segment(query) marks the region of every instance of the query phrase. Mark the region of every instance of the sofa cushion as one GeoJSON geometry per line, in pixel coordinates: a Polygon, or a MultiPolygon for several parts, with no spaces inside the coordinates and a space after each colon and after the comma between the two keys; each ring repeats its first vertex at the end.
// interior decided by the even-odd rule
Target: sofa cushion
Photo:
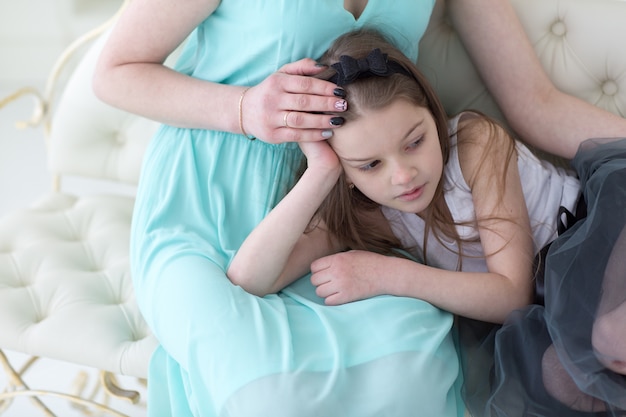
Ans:
{"type": "Polygon", "coordinates": [[[133,202],[133,197],[105,195],[78,198],[67,194],[52,193],[31,208],[13,213],[0,219],[0,337],[0,345],[5,349],[86,365],[120,374],[146,378],[150,355],[157,344],[137,309],[129,273],[129,233],[133,202]]]}

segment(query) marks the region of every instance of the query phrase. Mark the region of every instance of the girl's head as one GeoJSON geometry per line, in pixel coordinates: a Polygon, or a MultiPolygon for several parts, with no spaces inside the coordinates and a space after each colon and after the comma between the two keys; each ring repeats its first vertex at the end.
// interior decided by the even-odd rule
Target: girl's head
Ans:
{"type": "Polygon", "coordinates": [[[390,246],[398,248],[398,243],[392,235],[380,236],[371,231],[380,229],[369,226],[372,211],[383,205],[419,214],[428,219],[442,217],[448,219],[449,213],[443,199],[442,174],[449,152],[449,139],[446,113],[429,84],[411,61],[376,31],[363,29],[340,36],[319,61],[329,66],[329,70],[319,76],[333,81],[346,90],[349,104],[348,110],[341,114],[347,122],[340,129],[336,129],[329,142],[341,160],[344,173],[320,210],[320,215],[331,231],[352,248],[389,252],[390,246]]]}
{"type": "MultiPolygon", "coordinates": [[[[415,140],[428,133],[438,142],[439,150],[437,158],[447,161],[449,150],[449,138],[447,124],[447,115],[430,85],[412,61],[390,43],[377,31],[364,29],[346,34],[336,40],[319,62],[329,65],[330,69],[321,76],[333,81],[346,90],[349,101],[349,108],[340,115],[347,121],[341,129],[336,129],[334,137],[329,142],[342,158],[342,150],[347,158],[366,155],[362,147],[379,144],[384,145],[398,138],[393,135],[392,130],[399,123],[407,124],[413,127],[418,123],[423,124],[421,129],[413,129],[415,134],[421,133],[415,140]],[[392,111],[392,106],[397,111],[404,111],[409,120],[405,120],[392,111]]],[[[351,169],[355,164],[345,164],[347,180],[360,190],[365,191],[359,184],[364,185],[357,172],[351,169]]],[[[369,168],[381,167],[383,161],[372,160],[369,168]]],[[[375,194],[369,197],[377,201],[375,194]]],[[[410,132],[399,132],[411,136],[410,132]]]]}

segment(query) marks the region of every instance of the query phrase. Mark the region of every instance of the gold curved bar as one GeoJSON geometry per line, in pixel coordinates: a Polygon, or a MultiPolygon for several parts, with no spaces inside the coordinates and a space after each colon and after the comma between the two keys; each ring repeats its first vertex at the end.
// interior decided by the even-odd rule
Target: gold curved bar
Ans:
{"type": "MultiPolygon", "coordinates": [[[[88,384],[89,377],[85,371],[80,371],[75,379],[73,384],[74,388],[72,392],[74,396],[93,401],[102,388],[102,384],[94,384],[89,395],[83,395],[83,392],[88,384]]],[[[90,416],[95,414],[86,406],[73,403],[72,407],[80,411],[83,415],[90,416]]],[[[105,391],[103,400],[98,403],[107,407],[109,404],[109,396],[105,391]]]]}
{"type": "MultiPolygon", "coordinates": [[[[15,370],[2,350],[0,350],[0,359],[9,379],[5,392],[0,393],[0,411],[6,410],[11,404],[14,397],[13,393],[18,392],[28,392],[30,389],[23,379],[22,376],[38,358],[34,357],[27,362],[19,372],[15,370]]],[[[48,407],[37,397],[31,397],[32,400],[35,406],[42,410],[46,415],[54,417],[54,415],[48,407]]]]}
{"type": "Polygon", "coordinates": [[[20,121],[16,123],[18,128],[32,127],[39,127],[43,122],[46,135],[50,133],[50,113],[54,98],[55,92],[58,86],[59,79],[69,61],[80,48],[95,39],[111,26],[130,2],[130,0],[124,0],[121,6],[113,16],[97,27],[89,31],[78,38],[67,47],[55,62],[47,78],[44,93],[42,94],[34,88],[30,87],[25,87],[20,89],[6,97],[0,99],[0,109],[12,102],[23,96],[31,94],[36,98],[36,103],[33,115],[29,121],[20,121]]]}
{"type": "MultiPolygon", "coordinates": [[[[112,26],[119,16],[127,6],[131,0],[123,0],[122,4],[115,14],[100,25],[84,34],[71,43],[56,60],[47,78],[44,93],[42,97],[43,105],[43,111],[38,123],[43,125],[44,131],[46,138],[46,146],[49,140],[51,129],[51,116],[56,91],[59,87],[59,80],[66,66],[70,60],[79,49],[95,39],[110,27],[112,26]]],[[[52,191],[59,191],[61,188],[61,179],[58,173],[52,171],[52,191]]]]}
{"type": "Polygon", "coordinates": [[[71,43],[62,53],[53,66],[48,76],[43,96],[46,104],[46,111],[44,115],[45,119],[45,128],[47,135],[50,130],[50,113],[52,105],[54,99],[54,95],[58,85],[58,81],[65,67],[76,51],[99,36],[112,25],[130,2],[130,0],[124,0],[121,6],[113,16],[100,25],[84,34],[71,43]]]}
{"type": "Polygon", "coordinates": [[[24,87],[5,97],[0,100],[0,109],[22,97],[28,95],[33,95],[36,103],[33,113],[29,121],[20,121],[16,122],[16,127],[21,129],[28,127],[35,127],[41,124],[43,117],[46,113],[46,102],[41,95],[35,88],[29,87],[24,87]]]}
{"type": "Polygon", "coordinates": [[[0,415],[11,406],[14,397],[27,397],[31,399],[34,405],[42,411],[47,417],[55,417],[53,411],[43,403],[40,397],[48,396],[64,399],[86,416],[98,416],[103,413],[114,416],[130,417],[112,408],[109,404],[110,397],[126,400],[133,404],[138,404],[140,399],[140,392],[122,389],[119,384],[115,375],[107,371],[100,371],[100,379],[87,397],[81,394],[87,385],[87,373],[80,372],[75,383],[76,388],[72,394],[55,391],[30,388],[23,379],[23,374],[40,358],[32,357],[23,365],[19,371],[14,368],[2,350],[0,350],[0,362],[5,370],[8,377],[8,382],[3,392],[0,392],[0,415]],[[105,398],[99,402],[94,399],[100,391],[105,398]]]}
{"type": "Polygon", "coordinates": [[[137,404],[141,397],[138,391],[131,390],[127,390],[120,387],[115,375],[107,371],[100,371],[100,380],[102,385],[107,393],[117,398],[123,399],[128,401],[133,404],[137,404]]]}
{"type": "MultiPolygon", "coordinates": [[[[88,400],[72,395],[53,391],[37,390],[20,390],[0,394],[0,401],[3,401],[7,399],[11,399],[18,397],[29,397],[36,398],[48,396],[63,399],[77,405],[83,407],[92,408],[104,413],[114,416],[121,417],[131,417],[126,414],[124,414],[109,407],[90,400],[88,400]]],[[[50,416],[55,416],[50,411],[50,416]]]]}

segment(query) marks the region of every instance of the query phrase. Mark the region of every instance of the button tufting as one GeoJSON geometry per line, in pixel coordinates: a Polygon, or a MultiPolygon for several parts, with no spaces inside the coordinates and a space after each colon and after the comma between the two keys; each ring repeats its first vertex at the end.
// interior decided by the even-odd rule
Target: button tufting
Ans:
{"type": "Polygon", "coordinates": [[[38,312],[32,320],[32,325],[35,325],[39,324],[44,321],[47,317],[47,315],[42,313],[40,313],[38,312]]]}
{"type": "Polygon", "coordinates": [[[556,36],[557,36],[561,37],[565,35],[567,31],[565,23],[563,21],[559,20],[559,21],[554,22],[551,27],[551,32],[556,36]]]}
{"type": "Polygon", "coordinates": [[[124,147],[127,143],[127,135],[121,130],[114,135],[112,143],[114,143],[118,146],[120,147],[124,147]]]}
{"type": "Polygon", "coordinates": [[[602,91],[605,95],[612,96],[618,93],[618,85],[612,80],[608,80],[603,83],[602,87],[602,91]]]}

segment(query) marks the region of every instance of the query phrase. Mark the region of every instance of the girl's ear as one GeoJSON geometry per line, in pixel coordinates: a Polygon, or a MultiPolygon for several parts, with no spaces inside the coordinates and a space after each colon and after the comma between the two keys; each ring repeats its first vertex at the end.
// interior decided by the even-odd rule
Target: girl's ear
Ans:
{"type": "Polygon", "coordinates": [[[347,185],[348,189],[353,190],[355,187],[353,180],[350,177],[346,172],[344,169],[342,176],[343,175],[344,178],[343,179],[344,183],[347,185]]]}

